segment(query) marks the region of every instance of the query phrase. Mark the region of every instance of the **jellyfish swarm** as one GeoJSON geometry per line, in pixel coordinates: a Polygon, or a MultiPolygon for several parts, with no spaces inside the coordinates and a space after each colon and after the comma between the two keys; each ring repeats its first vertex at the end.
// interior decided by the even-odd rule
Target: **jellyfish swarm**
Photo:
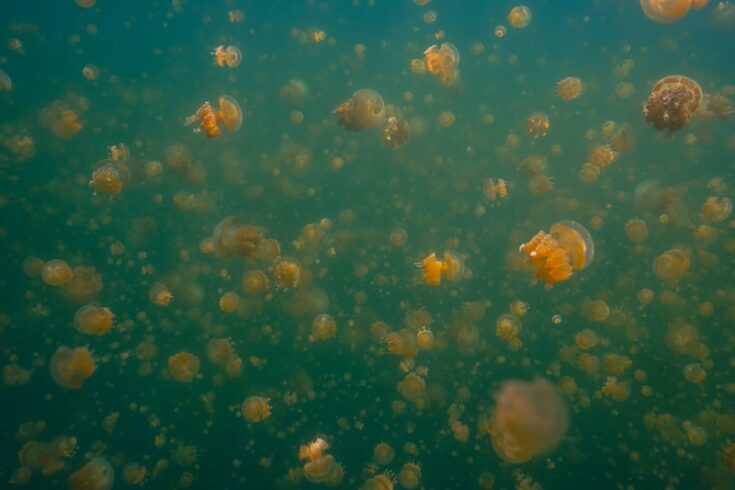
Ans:
{"type": "Polygon", "coordinates": [[[424,282],[428,285],[437,286],[441,284],[442,276],[446,277],[451,281],[458,279],[462,274],[464,266],[462,260],[454,253],[447,251],[443,255],[444,261],[438,260],[434,251],[420,262],[414,265],[420,270],[424,282]]]}
{"type": "Polygon", "coordinates": [[[691,119],[694,112],[698,107],[702,99],[703,94],[701,88],[697,82],[687,77],[678,75],[670,75],[657,81],[643,107],[643,115],[648,122],[653,124],[657,130],[667,130],[671,132],[681,129],[691,119]]]}
{"type": "Polygon", "coordinates": [[[195,114],[187,117],[185,124],[187,126],[199,121],[200,125],[193,130],[196,132],[204,132],[207,138],[217,138],[221,136],[221,130],[219,125],[223,124],[228,131],[235,132],[241,127],[243,118],[242,111],[237,101],[233,98],[227,95],[223,95],[218,98],[219,109],[215,111],[209,101],[205,101],[195,114]]]}
{"type": "Polygon", "coordinates": [[[563,398],[554,386],[544,379],[540,378],[530,382],[518,381],[507,381],[496,397],[496,403],[490,423],[489,432],[494,450],[503,460],[515,464],[526,462],[535,456],[552,450],[566,434],[569,423],[568,409],[563,398]]]}
{"type": "Polygon", "coordinates": [[[50,373],[52,378],[59,386],[70,389],[77,389],[81,388],[85,380],[93,374],[96,368],[96,363],[90,351],[85,347],[79,347],[72,349],[65,346],[60,346],[50,359],[50,373]]]}
{"type": "Polygon", "coordinates": [[[333,112],[339,115],[338,123],[343,126],[348,130],[357,131],[367,128],[377,127],[383,123],[385,118],[385,106],[382,96],[374,90],[370,89],[360,89],[353,94],[351,98],[340,104],[333,112]]]}
{"type": "Polygon", "coordinates": [[[547,234],[541,230],[527,242],[520,246],[520,252],[529,256],[528,260],[530,264],[536,268],[536,277],[544,280],[548,286],[570,278],[574,270],[582,269],[590,263],[594,255],[594,243],[588,231],[581,224],[568,220],[563,220],[554,224],[547,234]]]}
{"type": "Polygon", "coordinates": [[[112,488],[114,481],[114,470],[111,464],[105,459],[101,457],[94,457],[86,464],[73,473],[68,480],[69,490],[108,490],[112,488]]]}
{"type": "Polygon", "coordinates": [[[437,77],[442,84],[448,86],[456,84],[459,79],[459,73],[458,66],[460,62],[460,55],[453,43],[441,43],[441,46],[433,45],[426,49],[423,54],[426,71],[437,77]]]}

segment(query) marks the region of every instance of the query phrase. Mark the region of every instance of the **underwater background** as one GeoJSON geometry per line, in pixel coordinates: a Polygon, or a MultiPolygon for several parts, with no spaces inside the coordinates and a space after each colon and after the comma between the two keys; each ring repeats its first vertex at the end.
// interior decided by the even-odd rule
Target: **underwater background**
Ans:
{"type": "Polygon", "coordinates": [[[725,2],[670,2],[678,17],[656,22],[633,0],[541,1],[514,2],[449,0],[213,1],[42,0],[0,3],[0,291],[0,398],[0,488],[355,488],[376,489],[735,488],[735,222],[730,214],[734,175],[735,5],[725,2]],[[547,235],[553,256],[527,245],[539,231],[547,235]],[[571,76],[581,85],[575,97],[562,97],[560,82],[571,76]]]}

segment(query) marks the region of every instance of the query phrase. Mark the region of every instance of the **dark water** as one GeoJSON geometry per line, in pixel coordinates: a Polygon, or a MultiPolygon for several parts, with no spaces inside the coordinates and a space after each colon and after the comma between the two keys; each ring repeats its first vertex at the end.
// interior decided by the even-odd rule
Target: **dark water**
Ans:
{"type": "MultiPolygon", "coordinates": [[[[0,360],[4,368],[0,425],[0,488],[15,488],[23,472],[33,472],[26,488],[65,488],[70,475],[94,456],[105,458],[115,470],[115,488],[318,488],[304,476],[298,448],[322,436],[345,473],[339,488],[373,488],[376,474],[399,475],[406,462],[420,465],[422,489],[492,488],[735,488],[733,221],[702,208],[707,199],[732,199],[735,126],[728,114],[735,86],[735,7],[713,3],[670,25],[646,19],[637,1],[527,2],[533,18],[526,29],[511,29],[506,18],[514,3],[434,0],[422,7],[411,1],[129,2],[99,0],[90,10],[65,1],[1,3],[0,68],[12,78],[12,91],[0,90],[0,250],[4,259],[0,280],[0,360]],[[557,386],[569,420],[565,435],[522,463],[505,462],[493,448],[490,435],[497,427],[496,397],[508,381],[539,378],[557,386]],[[587,267],[546,288],[517,247],[559,220],[574,220],[590,230],[595,255],[587,267]],[[640,111],[655,81],[675,73],[695,79],[707,95],[718,95],[723,117],[709,117],[701,110],[678,132],[656,131],[640,111]],[[394,150],[380,143],[385,125],[347,132],[332,111],[361,87],[379,91],[388,114],[410,123],[409,143],[394,150]],[[213,253],[217,224],[230,215],[280,244],[280,256],[296,260],[302,272],[297,287],[278,287],[278,260],[250,253],[213,253]],[[225,93],[242,107],[242,128],[211,139],[183,124],[207,99],[214,104],[225,93]],[[62,387],[50,376],[52,355],[62,346],[89,348],[97,367],[78,389],[62,387]],[[99,275],[101,289],[81,296],[39,278],[41,264],[54,258],[99,275]],[[451,41],[461,55],[457,84],[411,69],[429,46],[451,41]],[[464,262],[464,272],[436,287],[426,284],[416,265],[433,251],[441,259],[449,250],[464,262]],[[87,335],[75,329],[75,312],[86,304],[109,308],[115,320],[105,335],[87,335]],[[391,356],[388,331],[415,335],[426,326],[437,340],[433,350],[391,356]],[[505,342],[495,328],[514,300],[529,305],[516,340],[505,342]],[[229,371],[208,358],[208,342],[228,337],[243,369],[229,371]],[[185,351],[200,359],[198,375],[188,383],[172,380],[168,359],[185,351]],[[578,174],[595,146],[615,153],[594,182],[584,183],[578,174]],[[260,423],[244,422],[240,405],[249,396],[270,398],[271,415],[260,423]],[[104,164],[123,178],[124,188],[113,195],[89,182],[104,164]],[[328,340],[310,342],[313,319],[323,312],[334,317],[338,332],[328,340]],[[219,45],[240,47],[243,62],[233,68],[215,66],[212,51],[219,45]],[[556,95],[557,82],[570,75],[582,79],[581,97],[567,102],[556,95]],[[242,286],[243,274],[257,269],[268,277],[269,289],[250,294],[242,286]],[[426,390],[409,400],[396,387],[411,372],[423,378],[426,390]],[[654,261],[668,251],[681,259],[671,279],[654,270],[654,261]],[[508,181],[508,197],[489,201],[482,191],[488,178],[508,181]],[[539,111],[551,121],[546,136],[529,135],[526,119],[539,111]],[[649,237],[638,244],[626,237],[626,224],[634,218],[646,223],[649,237]],[[174,297],[166,307],[153,303],[149,293],[156,283],[164,283],[174,297]],[[389,443],[396,456],[387,466],[372,461],[378,443],[389,443]],[[219,299],[228,291],[240,297],[235,312],[223,312],[219,299]],[[282,93],[291,79],[307,88],[293,100],[282,93]],[[58,436],[75,437],[74,452],[59,453],[58,436]],[[123,143],[130,156],[113,161],[109,147],[123,143]],[[590,328],[597,344],[586,350],[578,333],[590,328]],[[595,320],[592,308],[602,302],[610,310],[595,320]],[[81,70],[93,64],[97,75],[87,80],[81,70]],[[41,421],[44,429],[30,432],[24,423],[41,421]],[[503,39],[492,32],[499,23],[508,27],[503,39]],[[228,20],[232,11],[245,13],[242,23],[228,20]],[[146,471],[137,481],[131,463],[146,471]]],[[[541,406],[516,405],[521,424],[533,421],[541,406]]],[[[532,439],[546,437],[542,423],[530,431],[532,439]]]]}

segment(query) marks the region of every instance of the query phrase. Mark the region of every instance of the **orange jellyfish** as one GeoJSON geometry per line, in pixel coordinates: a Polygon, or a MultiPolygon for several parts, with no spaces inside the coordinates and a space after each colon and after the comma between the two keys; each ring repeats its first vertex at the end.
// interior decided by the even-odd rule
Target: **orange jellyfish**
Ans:
{"type": "Polygon", "coordinates": [[[301,278],[301,267],[295,259],[287,258],[281,258],[275,265],[273,270],[274,280],[276,287],[283,290],[287,290],[298,286],[301,278]]]}
{"type": "Polygon", "coordinates": [[[218,98],[219,109],[215,111],[208,100],[192,115],[187,118],[185,122],[187,126],[199,121],[201,125],[193,130],[196,132],[204,132],[207,138],[216,138],[221,136],[221,130],[219,125],[223,124],[228,131],[235,132],[241,127],[243,119],[242,111],[237,101],[233,98],[227,95],[223,95],[218,98]]]}
{"type": "Polygon", "coordinates": [[[249,225],[241,225],[235,216],[228,216],[219,222],[214,230],[213,237],[215,254],[221,258],[226,258],[233,255],[237,255],[248,258],[252,258],[256,255],[260,241],[263,239],[263,230],[257,227],[249,225]]]}
{"type": "Polygon", "coordinates": [[[723,197],[711,196],[706,199],[701,208],[701,213],[704,218],[717,222],[724,221],[730,215],[732,208],[732,201],[727,197],[723,197]]]}
{"type": "Polygon", "coordinates": [[[130,172],[126,165],[110,161],[103,161],[101,165],[93,173],[89,185],[97,191],[106,193],[112,196],[118,195],[130,181],[130,172]]]}
{"type": "Polygon", "coordinates": [[[520,252],[529,256],[528,262],[536,268],[536,277],[544,280],[547,285],[566,280],[572,275],[573,271],[585,268],[591,261],[594,255],[594,245],[591,235],[581,224],[568,220],[563,220],[554,224],[547,234],[541,230],[527,242],[520,246],[520,252]]]}
{"type": "Polygon", "coordinates": [[[9,75],[4,71],[0,69],[0,90],[4,90],[8,91],[12,90],[12,81],[9,75]]]}
{"type": "Polygon", "coordinates": [[[530,10],[527,6],[521,5],[512,8],[509,13],[507,18],[509,23],[512,28],[519,29],[526,28],[530,23],[532,19],[532,15],[530,10]]]}
{"type": "Polygon", "coordinates": [[[526,124],[528,133],[534,137],[546,136],[550,127],[550,123],[549,119],[547,115],[541,112],[537,112],[530,115],[527,119],[526,124]]]}
{"type": "Polygon", "coordinates": [[[426,49],[423,54],[426,71],[439,78],[440,82],[445,85],[451,85],[456,84],[459,78],[459,71],[458,66],[460,62],[460,56],[456,47],[452,43],[444,42],[441,46],[433,45],[426,49]]]}
{"type": "Polygon", "coordinates": [[[583,90],[583,85],[581,79],[572,75],[561,80],[557,84],[557,93],[559,97],[566,101],[572,100],[580,96],[583,90]]]}
{"type": "Polygon", "coordinates": [[[102,288],[103,284],[101,275],[97,273],[94,267],[87,267],[77,266],[72,269],[73,276],[72,280],[62,286],[62,290],[65,298],[72,302],[80,304],[91,302],[97,295],[102,288]]]}
{"type": "Polygon", "coordinates": [[[389,148],[395,150],[405,145],[408,141],[410,134],[410,127],[408,122],[402,119],[395,117],[389,117],[381,139],[382,143],[389,148]]]}
{"type": "Polygon", "coordinates": [[[504,179],[500,178],[496,180],[490,178],[484,183],[483,188],[483,192],[487,200],[494,202],[498,198],[502,199],[506,199],[508,196],[508,192],[507,183],[504,179]]]}
{"type": "Polygon", "coordinates": [[[198,357],[188,352],[180,352],[168,358],[168,367],[170,375],[175,381],[182,382],[190,382],[195,378],[199,371],[200,367],[200,361],[198,357]]]}
{"type": "Polygon", "coordinates": [[[374,90],[370,89],[360,89],[353,94],[351,98],[339,105],[333,112],[339,115],[338,123],[347,129],[353,131],[357,131],[378,126],[384,122],[385,116],[385,105],[382,96],[374,90]]]}
{"type": "Polygon", "coordinates": [[[243,401],[241,408],[243,417],[249,422],[253,423],[260,422],[268,418],[271,414],[271,407],[268,398],[256,396],[250,396],[243,401]]]}
{"type": "Polygon", "coordinates": [[[562,396],[554,386],[544,379],[537,379],[531,382],[515,381],[506,382],[501,390],[496,396],[496,403],[488,429],[495,452],[505,461],[515,464],[526,462],[535,456],[552,450],[561,440],[567,432],[569,421],[568,409],[562,396]]]}
{"type": "Polygon", "coordinates": [[[658,23],[670,23],[678,21],[686,15],[690,9],[700,9],[706,5],[709,0],[640,0],[640,4],[643,11],[648,18],[658,23]]]}
{"type": "Polygon", "coordinates": [[[447,251],[443,255],[444,261],[438,260],[434,251],[420,262],[415,264],[420,271],[423,279],[426,284],[434,286],[440,285],[442,276],[446,277],[451,281],[459,279],[464,269],[463,261],[454,253],[447,251]]]}
{"type": "Polygon", "coordinates": [[[101,457],[94,457],[86,464],[73,473],[68,480],[68,485],[70,490],[110,490],[114,483],[114,470],[111,464],[105,459],[101,457]]]}
{"type": "Polygon", "coordinates": [[[653,271],[658,278],[664,281],[676,281],[689,271],[691,262],[691,250],[685,247],[680,246],[676,246],[657,256],[653,263],[653,271]]]}
{"type": "Polygon", "coordinates": [[[109,332],[113,323],[113,315],[110,309],[106,307],[100,307],[93,305],[86,305],[79,308],[76,312],[74,318],[74,323],[76,330],[84,334],[102,336],[109,332]]]}
{"type": "Polygon", "coordinates": [[[213,53],[215,65],[221,67],[225,67],[235,68],[242,62],[242,53],[238,47],[231,45],[226,47],[222,45],[216,47],[213,53]]]}
{"type": "Polygon", "coordinates": [[[60,286],[69,283],[73,278],[73,271],[65,261],[58,259],[48,261],[44,264],[41,270],[41,277],[45,283],[54,286],[60,286]]]}
{"type": "Polygon", "coordinates": [[[657,130],[667,130],[671,132],[681,129],[691,119],[694,112],[699,106],[703,96],[702,89],[697,82],[685,76],[677,75],[670,75],[657,81],[643,107],[643,115],[648,122],[653,124],[657,130]]]}
{"type": "Polygon", "coordinates": [[[60,346],[53,355],[50,361],[50,371],[52,379],[61,387],[72,389],[77,389],[81,388],[85,380],[91,376],[96,369],[96,363],[90,351],[85,347],[79,347],[72,349],[65,346],[60,346]]]}

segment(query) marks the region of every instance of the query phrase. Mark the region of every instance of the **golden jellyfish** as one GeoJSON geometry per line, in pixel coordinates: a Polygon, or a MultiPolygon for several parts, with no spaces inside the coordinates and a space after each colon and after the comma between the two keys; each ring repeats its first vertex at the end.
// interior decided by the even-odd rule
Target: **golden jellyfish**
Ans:
{"type": "Polygon", "coordinates": [[[109,490],[113,487],[114,481],[114,470],[110,462],[101,457],[94,457],[87,463],[72,474],[68,480],[68,485],[70,490],[109,490]]]}
{"type": "Polygon", "coordinates": [[[462,259],[454,253],[446,250],[443,255],[444,261],[439,261],[433,252],[419,263],[414,264],[420,270],[424,282],[428,285],[437,286],[441,284],[441,278],[445,277],[451,281],[459,280],[464,270],[464,264],[462,259]]]}
{"type": "Polygon", "coordinates": [[[219,109],[215,111],[208,100],[192,115],[188,117],[185,122],[187,126],[199,121],[199,126],[193,130],[197,133],[203,131],[207,138],[216,138],[221,136],[221,130],[219,125],[222,123],[229,132],[235,132],[239,130],[243,121],[243,115],[242,110],[238,102],[233,98],[227,95],[223,95],[218,98],[219,109]]]}
{"type": "Polygon", "coordinates": [[[550,127],[550,122],[548,117],[545,113],[537,112],[532,114],[528,117],[526,121],[526,125],[528,133],[534,137],[541,137],[546,136],[550,127]]]}
{"type": "Polygon", "coordinates": [[[370,89],[360,89],[355,92],[352,97],[339,105],[333,112],[339,115],[338,124],[344,126],[347,130],[358,131],[363,129],[376,127],[382,124],[385,118],[385,105],[382,96],[374,90],[370,89]]]}
{"type": "Polygon", "coordinates": [[[404,378],[404,379],[397,384],[396,388],[403,398],[416,404],[418,408],[422,408],[425,404],[424,396],[426,391],[426,382],[421,376],[414,372],[409,372],[404,378]]]}
{"type": "Polygon", "coordinates": [[[200,366],[200,361],[198,357],[190,353],[182,351],[169,357],[167,363],[169,372],[171,376],[175,381],[185,383],[191,382],[196,377],[199,372],[200,366]]]}
{"type": "Polygon", "coordinates": [[[594,256],[594,243],[588,231],[581,224],[568,220],[563,220],[553,224],[548,233],[540,231],[529,241],[520,246],[520,251],[528,256],[528,262],[536,268],[536,277],[544,280],[548,286],[570,278],[574,270],[580,270],[586,267],[592,260],[594,256]]]}
{"type": "Polygon", "coordinates": [[[649,230],[647,225],[644,220],[638,219],[631,219],[625,226],[625,232],[626,236],[631,242],[636,243],[641,243],[645,242],[648,238],[649,234],[649,230]]]}
{"type": "Polygon", "coordinates": [[[44,263],[41,273],[42,280],[47,284],[54,286],[60,286],[69,283],[73,278],[73,272],[69,265],[65,261],[58,259],[54,259],[44,263]]]}
{"type": "MultiPolygon", "coordinates": [[[[55,137],[65,140],[70,140],[82,129],[84,125],[76,111],[70,108],[68,104],[60,100],[56,100],[40,111],[39,116],[42,125],[51,130],[55,137]]],[[[86,107],[86,99],[79,98],[77,106],[80,108],[86,107]]]]}
{"type": "Polygon", "coordinates": [[[213,53],[215,66],[233,68],[238,67],[242,60],[242,53],[238,47],[231,45],[226,47],[222,45],[215,47],[213,53]]]}
{"type": "Polygon", "coordinates": [[[700,85],[695,81],[685,76],[677,75],[670,75],[657,81],[643,107],[643,115],[648,122],[653,124],[657,130],[667,130],[671,132],[679,130],[691,119],[693,114],[699,106],[703,95],[700,85]]]}
{"type": "Polygon", "coordinates": [[[112,196],[118,195],[130,181],[130,172],[126,165],[110,161],[104,161],[93,173],[89,185],[97,191],[106,193],[112,196]]]}
{"type": "Polygon", "coordinates": [[[306,462],[303,468],[303,475],[312,483],[323,483],[328,486],[333,487],[339,486],[344,476],[344,469],[335,459],[332,455],[324,455],[306,462]]]}
{"type": "Polygon", "coordinates": [[[9,75],[4,71],[0,69],[0,90],[3,90],[8,91],[12,90],[12,81],[9,75]]]}
{"type": "Polygon", "coordinates": [[[421,480],[421,467],[416,463],[405,463],[398,472],[398,482],[401,487],[407,490],[413,490],[419,487],[421,480]]]}
{"type": "Polygon", "coordinates": [[[583,84],[580,78],[572,76],[569,76],[557,82],[557,93],[559,97],[566,101],[569,101],[575,99],[581,95],[583,91],[583,84]]]}
{"type": "Polygon", "coordinates": [[[85,347],[77,347],[73,349],[65,346],[61,346],[55,352],[51,358],[50,363],[50,372],[52,378],[59,386],[70,389],[77,389],[81,388],[85,380],[93,374],[96,369],[96,363],[90,351],[85,347]]]}
{"type": "Polygon", "coordinates": [[[418,347],[416,341],[416,336],[409,330],[404,328],[397,332],[389,332],[381,339],[386,345],[387,351],[391,354],[396,356],[413,357],[417,355],[418,351],[418,347]]]}
{"type": "Polygon", "coordinates": [[[84,8],[90,8],[96,5],[96,0],[75,0],[75,2],[79,7],[84,8]]]}
{"type": "Polygon", "coordinates": [[[697,384],[701,384],[705,379],[707,375],[706,371],[700,363],[694,362],[696,363],[690,363],[684,366],[683,371],[684,378],[688,381],[697,384]]]}
{"type": "Polygon", "coordinates": [[[507,18],[509,24],[512,28],[519,29],[526,28],[530,23],[532,19],[532,15],[530,10],[527,6],[521,5],[512,8],[509,13],[507,18]]]}
{"type": "Polygon", "coordinates": [[[220,309],[224,312],[228,313],[232,313],[236,311],[240,303],[240,297],[236,293],[232,291],[228,291],[223,294],[220,298],[219,303],[220,309]]]}
{"type": "Polygon", "coordinates": [[[528,190],[533,194],[537,196],[541,196],[548,193],[554,188],[554,180],[551,176],[544,174],[535,174],[530,177],[527,184],[528,190]]]}
{"type": "Polygon", "coordinates": [[[268,398],[256,396],[250,396],[244,400],[241,407],[242,415],[248,422],[253,423],[260,422],[268,418],[271,414],[271,407],[268,398]]]}
{"type": "Polygon", "coordinates": [[[232,341],[228,338],[213,338],[208,342],[206,351],[208,359],[213,363],[219,366],[224,366],[236,356],[232,341]]]}
{"type": "Polygon", "coordinates": [[[303,460],[312,461],[323,457],[325,452],[329,449],[329,443],[321,437],[317,437],[316,439],[308,444],[301,446],[299,452],[299,460],[303,460]]]}
{"type": "Polygon", "coordinates": [[[102,336],[108,333],[112,326],[113,322],[113,314],[109,308],[92,305],[86,305],[79,308],[76,312],[74,318],[74,325],[77,331],[84,334],[102,336]]]}
{"type": "Polygon", "coordinates": [[[311,342],[328,340],[336,336],[337,328],[336,322],[332,316],[327,314],[321,314],[313,319],[311,333],[309,336],[309,341],[311,342]]]}
{"type": "Polygon", "coordinates": [[[96,272],[95,267],[87,267],[77,266],[72,269],[73,276],[72,280],[62,286],[62,290],[64,297],[70,301],[79,304],[89,302],[93,300],[102,288],[102,276],[96,272]]]}
{"type": "Polygon", "coordinates": [[[423,351],[429,351],[433,349],[435,345],[436,341],[435,337],[432,331],[425,327],[421,327],[416,334],[416,344],[419,349],[423,351]]]}
{"type": "Polygon", "coordinates": [[[298,286],[301,278],[301,267],[295,259],[287,258],[281,258],[274,266],[273,270],[274,282],[277,288],[284,290],[287,290],[298,286]]]}
{"type": "Polygon", "coordinates": [[[245,292],[249,295],[255,295],[260,294],[268,290],[270,284],[267,276],[263,271],[255,269],[257,270],[250,270],[245,272],[242,279],[242,286],[245,292]]]}
{"type": "Polygon", "coordinates": [[[702,204],[701,211],[702,216],[714,222],[720,222],[725,220],[730,214],[732,210],[732,201],[727,197],[721,197],[711,196],[706,199],[706,201],[702,204]]]}
{"type": "Polygon", "coordinates": [[[498,38],[504,38],[507,32],[506,26],[502,25],[497,25],[494,30],[494,35],[498,38]]]}
{"type": "Polygon", "coordinates": [[[308,85],[303,80],[297,79],[292,79],[284,86],[279,91],[279,96],[284,100],[292,104],[300,104],[308,96],[309,92],[308,85]]]}
{"type": "Polygon", "coordinates": [[[660,255],[653,261],[653,271],[658,278],[664,281],[675,281],[681,278],[689,270],[691,262],[691,250],[684,247],[674,247],[660,255]]]}
{"type": "Polygon", "coordinates": [[[577,333],[574,337],[575,344],[579,349],[584,350],[588,350],[593,348],[597,346],[599,341],[599,337],[597,333],[593,330],[589,329],[584,329],[577,333]]]}
{"type": "Polygon", "coordinates": [[[387,123],[383,131],[381,139],[383,145],[393,150],[395,150],[403,146],[408,142],[410,134],[410,128],[409,123],[405,120],[392,116],[388,118],[387,123]]]}
{"type": "Polygon", "coordinates": [[[591,300],[593,301],[586,302],[583,307],[586,317],[591,321],[597,322],[601,322],[607,320],[610,315],[610,308],[607,303],[603,300],[591,300]]]}
{"type": "Polygon", "coordinates": [[[247,258],[252,258],[256,255],[259,243],[264,237],[262,229],[251,225],[242,225],[236,217],[232,216],[228,216],[221,220],[216,226],[213,233],[214,247],[214,251],[217,257],[226,258],[234,255],[238,255],[247,258]]]}
{"type": "Polygon", "coordinates": [[[451,43],[445,42],[439,46],[433,45],[426,49],[423,54],[425,67],[427,72],[437,77],[442,84],[449,86],[457,83],[459,76],[459,70],[460,56],[456,47],[451,43]]]}
{"type": "Polygon", "coordinates": [[[83,66],[82,73],[83,77],[88,80],[93,81],[97,79],[99,75],[99,69],[97,66],[90,64],[83,66]]]}
{"type": "Polygon", "coordinates": [[[641,7],[645,15],[650,19],[658,23],[672,23],[678,21],[688,13],[691,8],[695,9],[699,9],[706,5],[709,0],[640,0],[641,7]]]}
{"type": "Polygon", "coordinates": [[[130,485],[136,485],[141,486],[145,483],[147,475],[147,471],[145,467],[136,462],[130,462],[126,463],[122,470],[122,479],[130,485]]]}
{"type": "Polygon", "coordinates": [[[498,199],[506,199],[508,196],[508,187],[507,183],[504,179],[500,178],[496,180],[491,178],[487,179],[483,185],[483,193],[485,197],[488,201],[494,202],[498,199]]]}
{"type": "Polygon", "coordinates": [[[363,490],[393,490],[395,481],[392,473],[384,473],[368,479],[364,483],[361,488],[363,490]]]}
{"type": "Polygon", "coordinates": [[[170,303],[173,298],[172,294],[165,283],[159,282],[155,282],[149,291],[149,300],[154,304],[160,306],[166,306],[170,303]]]}
{"type": "Polygon", "coordinates": [[[395,452],[391,446],[385,442],[381,442],[374,447],[373,454],[373,461],[378,465],[383,466],[388,465],[392,462],[395,457],[395,452]]]}
{"type": "Polygon", "coordinates": [[[507,381],[496,396],[496,404],[493,410],[489,431],[494,450],[506,462],[517,464],[528,461],[537,455],[549,452],[557,445],[566,434],[569,423],[568,409],[562,396],[554,386],[545,379],[540,378],[530,382],[518,381],[507,381]]]}

